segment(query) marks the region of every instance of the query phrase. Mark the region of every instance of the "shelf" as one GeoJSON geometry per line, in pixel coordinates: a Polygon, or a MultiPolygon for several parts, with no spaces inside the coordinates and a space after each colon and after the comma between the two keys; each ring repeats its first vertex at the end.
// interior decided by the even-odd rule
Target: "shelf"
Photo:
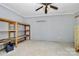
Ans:
{"type": "Polygon", "coordinates": [[[25,41],[26,40],[19,40],[18,43],[25,41]]]}
{"type": "MultiPolygon", "coordinates": [[[[6,31],[0,31],[1,32],[16,32],[16,30],[8,30],[6,31]]],[[[17,31],[20,32],[24,32],[25,30],[21,31],[17,31]]]]}
{"type": "Polygon", "coordinates": [[[17,32],[24,32],[26,30],[20,30],[17,32]]]}
{"type": "MultiPolygon", "coordinates": [[[[2,39],[0,41],[0,45],[3,45],[8,43],[12,41],[15,41],[15,38],[13,36],[12,38],[8,38],[2,39]]],[[[20,35],[22,36],[18,36],[18,40],[19,39],[26,37],[26,35],[20,35]]]]}
{"type": "Polygon", "coordinates": [[[18,36],[18,40],[19,39],[26,37],[26,35],[20,35],[22,36],[18,36]]]}
{"type": "Polygon", "coordinates": [[[8,38],[0,40],[0,45],[3,45],[8,43],[12,41],[13,40],[15,39],[13,38],[8,38]]]}
{"type": "Polygon", "coordinates": [[[4,31],[0,31],[1,32],[10,32],[8,31],[12,32],[15,32],[17,30],[8,30],[4,31]]]}
{"type": "Polygon", "coordinates": [[[26,26],[31,26],[28,24],[26,24],[26,26]]]}
{"type": "Polygon", "coordinates": [[[17,30],[8,30],[8,32],[15,32],[17,30]]]}
{"type": "MultiPolygon", "coordinates": [[[[0,45],[3,45],[9,43],[7,42],[15,41],[16,36],[15,38],[13,37],[10,38],[1,39],[0,41],[0,45]]],[[[18,36],[18,40],[19,39],[26,37],[26,35],[20,35],[22,36],[18,36]]]]}
{"type": "Polygon", "coordinates": [[[25,36],[29,36],[31,35],[27,35],[25,36]]]}
{"type": "Polygon", "coordinates": [[[9,20],[4,18],[0,18],[0,21],[5,22],[11,23],[12,24],[16,24],[16,22],[14,21],[9,20]]]}
{"type": "Polygon", "coordinates": [[[27,30],[25,31],[29,31],[31,30],[27,30]]]}
{"type": "Polygon", "coordinates": [[[18,22],[19,25],[28,26],[30,24],[22,23],[18,22]]]}

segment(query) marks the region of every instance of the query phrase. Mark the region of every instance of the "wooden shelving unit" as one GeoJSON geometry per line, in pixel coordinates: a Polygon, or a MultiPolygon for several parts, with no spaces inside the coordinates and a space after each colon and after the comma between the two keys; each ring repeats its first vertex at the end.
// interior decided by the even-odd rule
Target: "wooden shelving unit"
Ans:
{"type": "Polygon", "coordinates": [[[30,25],[26,25],[26,34],[25,32],[26,36],[27,40],[29,38],[30,41],[30,25]]]}
{"type": "MultiPolygon", "coordinates": [[[[20,38],[21,40],[23,37],[25,41],[27,38],[28,37],[29,37],[30,40],[30,25],[21,23],[19,22],[9,20],[4,18],[0,18],[0,22],[7,22],[8,24],[8,30],[6,32],[8,32],[8,38],[1,40],[0,41],[0,45],[5,44],[7,44],[9,42],[14,42],[16,47],[17,47],[19,42],[21,42],[20,38]],[[24,31],[24,35],[19,36],[18,31],[19,33],[19,26],[17,25],[20,25],[24,26],[24,30],[23,33],[24,31]],[[11,36],[12,32],[14,34],[12,38],[11,36]],[[29,27],[29,28],[28,32],[27,29],[26,31],[27,27],[29,27]],[[29,32],[29,36],[26,36],[28,35],[26,33],[29,32]],[[11,29],[12,26],[13,29],[11,29]]],[[[2,31],[4,32],[6,31],[2,31]]],[[[1,31],[0,30],[0,32],[1,32],[1,31]]],[[[23,41],[23,40],[22,39],[22,41],[23,41]]]]}

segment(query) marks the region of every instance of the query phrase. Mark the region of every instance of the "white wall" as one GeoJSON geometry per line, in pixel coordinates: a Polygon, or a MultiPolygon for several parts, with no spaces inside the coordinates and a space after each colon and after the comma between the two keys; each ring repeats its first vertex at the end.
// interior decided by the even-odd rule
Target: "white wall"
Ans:
{"type": "Polygon", "coordinates": [[[29,18],[28,19],[26,18],[27,21],[25,21],[31,24],[31,40],[43,40],[54,41],[58,41],[63,42],[61,41],[66,42],[73,42],[74,40],[73,36],[74,37],[73,31],[74,31],[75,18],[74,20],[73,16],[67,15],[62,16],[64,15],[60,16],[51,16],[43,17],[29,18]],[[39,23],[35,21],[39,21],[37,20],[46,20],[46,22],[39,22],[39,23]]]}
{"type": "MultiPolygon", "coordinates": [[[[3,8],[0,4],[0,18],[6,18],[10,20],[18,21],[19,22],[23,22],[23,18],[11,11],[4,7],[3,8]]],[[[7,38],[7,32],[1,32],[1,31],[5,31],[8,30],[8,23],[0,22],[0,35],[0,39],[5,38],[7,38]]]]}

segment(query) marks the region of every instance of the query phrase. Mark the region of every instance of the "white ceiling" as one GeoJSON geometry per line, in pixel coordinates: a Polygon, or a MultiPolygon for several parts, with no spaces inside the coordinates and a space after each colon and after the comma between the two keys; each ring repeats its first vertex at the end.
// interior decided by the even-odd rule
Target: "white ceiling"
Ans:
{"type": "Polygon", "coordinates": [[[58,7],[58,10],[53,10],[55,9],[48,8],[48,14],[44,14],[44,9],[43,8],[38,11],[36,11],[34,10],[41,6],[41,4],[39,3],[4,3],[6,4],[1,4],[6,7],[7,7],[11,10],[16,12],[18,14],[22,15],[24,17],[28,17],[41,16],[52,15],[56,15],[69,14],[73,14],[79,11],[79,3],[54,3],[51,5],[54,5],[58,7]]]}

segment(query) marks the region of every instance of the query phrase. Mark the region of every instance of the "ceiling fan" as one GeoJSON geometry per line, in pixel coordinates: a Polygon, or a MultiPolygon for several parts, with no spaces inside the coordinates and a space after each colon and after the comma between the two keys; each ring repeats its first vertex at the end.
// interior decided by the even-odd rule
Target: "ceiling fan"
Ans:
{"type": "Polygon", "coordinates": [[[48,10],[47,11],[48,5],[51,9],[52,8],[56,10],[58,10],[58,7],[51,5],[53,3],[41,3],[43,6],[40,7],[35,10],[36,11],[37,11],[44,7],[45,5],[45,14],[47,14],[48,10]]]}

